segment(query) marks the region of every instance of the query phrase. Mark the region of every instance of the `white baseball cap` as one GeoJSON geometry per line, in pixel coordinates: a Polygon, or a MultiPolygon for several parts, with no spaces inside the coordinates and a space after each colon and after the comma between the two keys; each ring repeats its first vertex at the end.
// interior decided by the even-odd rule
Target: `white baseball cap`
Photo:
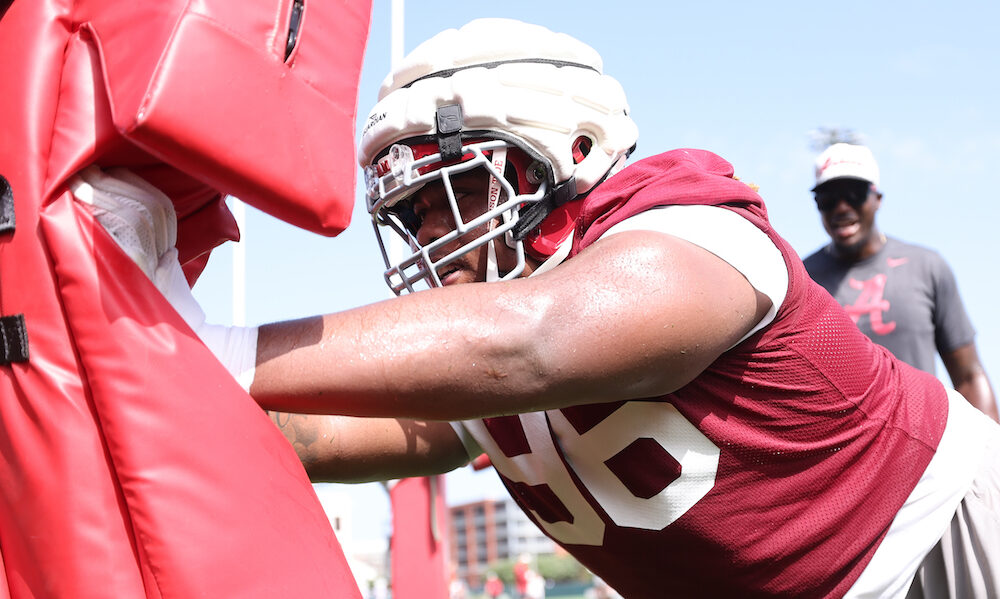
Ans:
{"type": "Polygon", "coordinates": [[[816,161],[815,166],[816,185],[813,187],[813,191],[822,184],[834,179],[848,178],[866,181],[879,188],[879,171],[878,166],[870,149],[865,146],[842,143],[837,143],[830,146],[820,154],[816,161]]]}

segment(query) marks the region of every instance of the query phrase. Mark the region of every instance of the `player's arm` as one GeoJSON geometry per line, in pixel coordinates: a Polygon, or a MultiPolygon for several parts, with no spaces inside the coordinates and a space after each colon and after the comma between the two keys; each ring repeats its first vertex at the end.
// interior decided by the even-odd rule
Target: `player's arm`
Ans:
{"type": "Polygon", "coordinates": [[[954,387],[960,393],[975,407],[989,416],[994,420],[998,421],[998,410],[995,396],[988,377],[979,359],[976,346],[974,342],[958,348],[954,351],[941,353],[942,360],[948,372],[954,387]]]}
{"type": "Polygon", "coordinates": [[[427,291],[323,317],[263,326],[259,332],[256,374],[250,393],[266,408],[289,411],[454,420],[661,395],[676,390],[693,379],[760,320],[771,304],[736,269],[706,250],[670,235],[646,231],[629,231],[602,239],[573,259],[540,276],[497,283],[459,285],[427,291]]]}
{"type": "Polygon", "coordinates": [[[762,318],[771,304],[735,268],[706,250],[665,233],[630,231],[608,236],[564,264],[540,276],[499,283],[461,285],[427,291],[333,315],[270,325],[233,339],[232,330],[205,326],[204,316],[183,279],[173,246],[175,224],[169,199],[150,186],[133,185],[133,206],[126,210],[117,194],[103,192],[105,175],[95,171],[93,180],[80,180],[73,193],[99,210],[94,214],[133,258],[144,257],[148,248],[129,245],[134,235],[115,236],[116,229],[144,228],[164,234],[144,270],[195,331],[237,377],[253,378],[251,392],[265,408],[288,412],[452,420],[661,395],[688,383],[762,318]],[[258,365],[256,373],[243,367],[245,362],[258,365]]]}
{"type": "Polygon", "coordinates": [[[466,451],[458,435],[449,423],[382,418],[357,418],[336,416],[291,414],[271,411],[268,415],[292,445],[313,482],[336,482],[351,483],[366,482],[443,473],[468,463],[466,451]]]}

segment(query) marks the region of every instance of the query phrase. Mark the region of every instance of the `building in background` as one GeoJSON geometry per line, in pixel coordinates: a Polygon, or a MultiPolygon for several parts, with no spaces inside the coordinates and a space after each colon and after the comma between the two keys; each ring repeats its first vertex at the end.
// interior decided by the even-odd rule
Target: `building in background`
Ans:
{"type": "Polygon", "coordinates": [[[513,559],[524,553],[535,555],[556,553],[556,544],[543,533],[510,498],[483,500],[450,507],[453,558],[456,563],[456,577],[465,580],[470,587],[478,587],[483,583],[490,564],[500,560],[513,559]]]}
{"type": "Polygon", "coordinates": [[[364,597],[372,596],[373,589],[389,580],[389,545],[387,538],[375,538],[363,539],[355,538],[354,529],[354,513],[352,499],[348,493],[338,489],[338,485],[320,483],[313,486],[347,559],[348,564],[364,597]]]}

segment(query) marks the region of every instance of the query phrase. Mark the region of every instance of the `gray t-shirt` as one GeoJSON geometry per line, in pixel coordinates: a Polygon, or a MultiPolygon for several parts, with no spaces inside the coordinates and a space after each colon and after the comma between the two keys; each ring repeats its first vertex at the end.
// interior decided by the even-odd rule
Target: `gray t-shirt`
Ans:
{"type": "Polygon", "coordinates": [[[843,306],[864,333],[905,362],[927,372],[935,373],[935,352],[946,353],[973,342],[975,333],[962,302],[953,273],[942,257],[935,251],[889,237],[883,248],[872,257],[854,264],[837,260],[827,245],[803,260],[809,275],[823,287],[843,306]]]}

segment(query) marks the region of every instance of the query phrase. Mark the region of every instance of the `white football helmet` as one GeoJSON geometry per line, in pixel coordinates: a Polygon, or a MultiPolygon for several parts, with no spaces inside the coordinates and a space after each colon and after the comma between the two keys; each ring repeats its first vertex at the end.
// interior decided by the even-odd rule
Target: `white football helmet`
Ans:
{"type": "Polygon", "coordinates": [[[385,279],[394,292],[412,291],[416,282],[439,287],[441,269],[470,250],[489,244],[490,265],[486,280],[506,280],[523,272],[525,251],[539,260],[551,256],[572,232],[581,203],[575,201],[622,167],[638,136],[621,84],[603,73],[601,57],[591,47],[567,35],[555,33],[543,27],[506,19],[482,19],[442,32],[417,47],[382,84],[378,102],[369,115],[360,140],[359,162],[365,170],[367,203],[387,268],[385,279]],[[415,234],[420,225],[407,198],[424,185],[441,179],[455,219],[454,231],[422,247],[415,234]],[[463,223],[451,186],[451,178],[472,169],[483,169],[490,174],[489,207],[485,213],[463,223]],[[518,265],[507,273],[496,270],[493,243],[500,238],[516,251],[518,265]],[[410,250],[396,261],[387,239],[397,235],[410,250]],[[442,256],[443,247],[462,237],[463,247],[442,256]],[[481,227],[485,234],[469,241],[468,232],[481,227]]]}

